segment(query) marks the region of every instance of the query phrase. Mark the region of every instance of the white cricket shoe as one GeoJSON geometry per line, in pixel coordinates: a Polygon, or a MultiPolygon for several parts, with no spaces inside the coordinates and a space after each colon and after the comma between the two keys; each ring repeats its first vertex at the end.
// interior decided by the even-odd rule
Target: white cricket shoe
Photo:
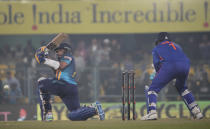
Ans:
{"type": "Polygon", "coordinates": [[[141,116],[141,120],[157,120],[157,114],[156,110],[151,110],[148,114],[142,117],[141,116]]]}
{"type": "Polygon", "coordinates": [[[192,113],[195,119],[199,119],[198,120],[203,118],[203,114],[202,114],[200,109],[198,109],[200,108],[196,106],[192,109],[192,113]]]}

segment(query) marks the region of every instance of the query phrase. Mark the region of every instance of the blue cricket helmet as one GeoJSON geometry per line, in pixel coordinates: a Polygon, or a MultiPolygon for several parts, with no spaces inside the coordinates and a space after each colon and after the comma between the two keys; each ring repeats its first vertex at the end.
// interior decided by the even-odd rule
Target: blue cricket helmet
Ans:
{"type": "Polygon", "coordinates": [[[68,51],[71,51],[72,49],[72,47],[67,43],[61,43],[58,47],[53,50],[56,51],[60,49],[64,49],[68,51]]]}

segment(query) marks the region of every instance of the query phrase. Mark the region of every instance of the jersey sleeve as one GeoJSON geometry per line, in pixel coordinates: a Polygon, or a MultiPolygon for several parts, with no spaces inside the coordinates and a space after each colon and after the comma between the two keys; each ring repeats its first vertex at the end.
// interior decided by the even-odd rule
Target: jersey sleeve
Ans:
{"type": "Polygon", "coordinates": [[[155,68],[156,72],[159,71],[160,65],[160,59],[158,54],[154,48],[152,52],[153,58],[153,64],[155,68]]]}
{"type": "Polygon", "coordinates": [[[68,64],[69,65],[72,61],[72,57],[68,56],[64,56],[61,60],[61,62],[64,62],[68,64]]]}

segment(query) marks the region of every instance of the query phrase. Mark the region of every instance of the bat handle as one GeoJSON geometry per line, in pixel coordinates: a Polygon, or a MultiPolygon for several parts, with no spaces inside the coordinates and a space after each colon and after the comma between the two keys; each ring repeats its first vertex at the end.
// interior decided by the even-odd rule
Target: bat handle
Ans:
{"type": "Polygon", "coordinates": [[[55,49],[56,47],[56,45],[52,42],[50,42],[46,47],[51,50],[55,49]]]}
{"type": "Polygon", "coordinates": [[[46,47],[44,50],[44,54],[45,58],[47,58],[49,54],[49,49],[46,47]]]}

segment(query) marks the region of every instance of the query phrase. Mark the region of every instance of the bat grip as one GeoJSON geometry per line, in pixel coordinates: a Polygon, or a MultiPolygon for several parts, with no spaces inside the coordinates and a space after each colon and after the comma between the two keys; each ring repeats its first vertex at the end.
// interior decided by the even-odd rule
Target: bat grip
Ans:
{"type": "Polygon", "coordinates": [[[55,43],[54,42],[50,42],[46,47],[51,50],[55,49],[56,47],[55,43]]]}

